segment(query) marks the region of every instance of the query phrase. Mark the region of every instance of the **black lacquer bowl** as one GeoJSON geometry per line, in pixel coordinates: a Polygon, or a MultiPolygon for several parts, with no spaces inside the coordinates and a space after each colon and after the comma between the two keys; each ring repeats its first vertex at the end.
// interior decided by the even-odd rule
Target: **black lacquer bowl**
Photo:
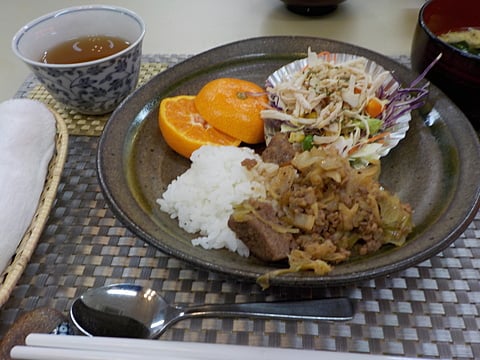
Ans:
{"type": "Polygon", "coordinates": [[[309,16],[317,16],[329,14],[337,9],[338,5],[346,0],[281,0],[286,5],[287,9],[297,14],[309,16]]]}
{"type": "Polygon", "coordinates": [[[480,129],[480,108],[478,103],[480,98],[480,55],[475,55],[459,49],[439,39],[438,35],[454,30],[471,27],[480,28],[480,2],[476,0],[453,1],[449,0],[429,0],[424,4],[419,13],[418,20],[412,43],[411,52],[412,68],[419,73],[441,53],[441,58],[435,66],[427,73],[427,78],[446,93],[465,114],[476,129],[480,129]]]}

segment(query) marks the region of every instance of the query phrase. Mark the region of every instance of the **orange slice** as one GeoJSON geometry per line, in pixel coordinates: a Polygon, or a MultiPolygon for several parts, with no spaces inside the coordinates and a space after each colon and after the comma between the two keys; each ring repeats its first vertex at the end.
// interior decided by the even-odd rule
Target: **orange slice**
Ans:
{"type": "Polygon", "coordinates": [[[217,129],[248,144],[256,144],[264,141],[264,126],[263,121],[260,116],[260,111],[266,108],[268,101],[264,89],[253,83],[245,80],[233,78],[220,78],[209,82],[200,90],[195,99],[195,104],[202,117],[210,124],[217,129]]]}
{"type": "Polygon", "coordinates": [[[210,144],[213,145],[238,146],[241,141],[219,131],[206,122],[200,115],[197,110],[194,102],[195,96],[187,96],[183,95],[163,99],[160,104],[158,121],[161,132],[167,144],[176,152],[185,157],[190,158],[192,152],[204,145],[210,144]]]}

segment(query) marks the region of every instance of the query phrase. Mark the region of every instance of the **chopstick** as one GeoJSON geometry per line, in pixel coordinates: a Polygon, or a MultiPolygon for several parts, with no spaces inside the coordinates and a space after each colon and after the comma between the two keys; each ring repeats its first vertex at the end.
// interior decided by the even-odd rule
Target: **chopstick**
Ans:
{"type": "MultiPolygon", "coordinates": [[[[12,349],[12,358],[37,360],[37,357],[26,357],[29,356],[40,356],[39,353],[49,353],[59,354],[59,359],[73,359],[77,360],[92,359],[89,357],[103,352],[103,360],[108,354],[108,358],[117,359],[117,354],[120,354],[118,360],[129,359],[127,360],[142,358],[142,360],[159,359],[160,352],[162,359],[189,360],[201,360],[205,359],[216,360],[225,360],[225,354],[232,351],[231,347],[236,345],[223,345],[187,342],[165,341],[159,341],[105,337],[67,336],[62,336],[46,334],[31,334],[26,337],[25,342],[27,346],[12,349]],[[63,350],[75,351],[75,355],[63,350]],[[41,352],[40,349],[48,349],[48,352],[41,352]],[[88,353],[82,354],[87,351],[92,353],[88,353]]],[[[228,359],[236,360],[245,359],[234,354],[228,359]]],[[[56,360],[56,358],[47,357],[38,359],[47,359],[56,360]]]]}
{"type": "Polygon", "coordinates": [[[176,357],[175,355],[165,356],[163,354],[149,355],[129,353],[109,352],[98,350],[88,350],[72,349],[54,348],[27,346],[15,346],[11,351],[11,359],[38,360],[104,360],[108,359],[117,360],[131,360],[135,359],[150,360],[167,360],[171,359],[180,360],[191,360],[195,358],[176,357]]]}
{"type": "Polygon", "coordinates": [[[338,360],[397,359],[405,360],[409,358],[376,355],[309,350],[291,349],[251,346],[202,343],[171,341],[79,336],[42,334],[31,334],[26,337],[25,346],[15,346],[11,351],[11,359],[34,360],[103,360],[107,359],[124,360],[132,360],[136,359],[149,360],[223,360],[227,358],[231,360],[261,360],[265,359],[288,360],[299,356],[304,360],[314,360],[331,359],[332,355],[338,360]]]}

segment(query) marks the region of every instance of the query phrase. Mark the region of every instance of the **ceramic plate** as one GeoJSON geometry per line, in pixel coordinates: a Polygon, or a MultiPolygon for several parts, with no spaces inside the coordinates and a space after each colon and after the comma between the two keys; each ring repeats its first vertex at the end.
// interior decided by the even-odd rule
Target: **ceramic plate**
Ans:
{"type": "MultiPolygon", "coordinates": [[[[417,76],[405,67],[377,53],[348,44],[318,38],[300,37],[266,37],[245,40],[225,45],[202,53],[172,67],[155,77],[125,100],[109,119],[99,143],[97,164],[100,183],[108,203],[118,218],[138,236],[164,252],[201,268],[223,273],[239,279],[255,281],[258,276],[275,269],[276,265],[261,262],[252,257],[243,258],[226,250],[205,250],[191,245],[190,240],[196,236],[184,232],[168,214],[161,212],[156,202],[170,182],[189,167],[189,161],[174,153],[164,142],[157,126],[158,106],[161,98],[182,94],[195,94],[207,81],[220,77],[236,77],[252,81],[263,86],[268,75],[289,62],[305,57],[309,46],[315,51],[343,52],[364,56],[392,71],[401,84],[409,84],[417,76]]],[[[429,104],[421,111],[414,112],[405,138],[383,159],[381,182],[413,207],[415,228],[405,245],[398,248],[385,248],[372,256],[355,259],[337,266],[328,276],[317,276],[308,272],[285,275],[272,280],[272,284],[288,286],[323,286],[342,285],[386,275],[407,268],[431,257],[450,245],[465,229],[474,217],[479,207],[480,173],[480,147],[477,136],[466,117],[436,87],[431,86],[429,104]]]]}

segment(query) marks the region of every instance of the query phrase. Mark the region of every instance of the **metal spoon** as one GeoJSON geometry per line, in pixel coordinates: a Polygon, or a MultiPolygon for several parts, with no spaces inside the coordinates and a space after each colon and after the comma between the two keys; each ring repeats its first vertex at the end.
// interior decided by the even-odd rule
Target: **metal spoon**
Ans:
{"type": "Polygon", "coordinates": [[[197,317],[239,317],[296,320],[350,320],[353,316],[353,307],[351,301],[347,298],[329,298],[314,300],[230,304],[199,305],[187,307],[174,306],[167,303],[155,290],[143,288],[142,286],[131,284],[116,284],[108,286],[89,290],[74,301],[70,311],[71,320],[81,332],[89,336],[101,336],[143,338],[155,338],[162,334],[169,326],[183,319],[197,317]]]}

